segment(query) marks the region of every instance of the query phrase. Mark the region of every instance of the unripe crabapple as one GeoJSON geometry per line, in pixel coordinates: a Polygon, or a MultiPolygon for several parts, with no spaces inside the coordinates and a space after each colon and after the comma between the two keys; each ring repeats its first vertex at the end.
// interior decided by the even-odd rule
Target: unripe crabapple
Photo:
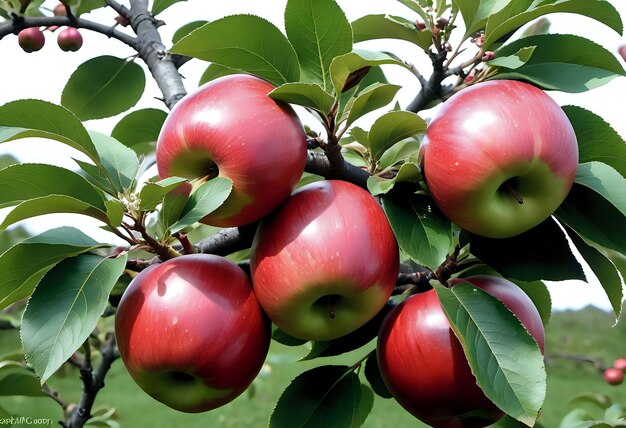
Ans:
{"type": "Polygon", "coordinates": [[[69,51],[75,52],[81,48],[83,43],[83,38],[77,28],[69,27],[60,32],[57,39],[58,46],[64,51],[68,52],[69,51]]]}
{"type": "Polygon", "coordinates": [[[18,44],[24,51],[28,53],[41,50],[45,43],[45,38],[43,32],[37,27],[32,27],[23,30],[19,32],[18,37],[18,44]]]}

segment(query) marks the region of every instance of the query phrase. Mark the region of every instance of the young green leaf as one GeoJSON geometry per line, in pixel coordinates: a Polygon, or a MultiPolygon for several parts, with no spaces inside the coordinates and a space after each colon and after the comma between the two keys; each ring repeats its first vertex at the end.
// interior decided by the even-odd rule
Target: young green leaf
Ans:
{"type": "Polygon", "coordinates": [[[364,68],[373,67],[385,64],[393,64],[408,68],[410,67],[401,61],[387,54],[380,52],[361,50],[354,50],[354,51],[337,57],[333,59],[330,67],[330,71],[333,85],[337,93],[341,93],[345,90],[350,77],[354,73],[364,68]]]}
{"type": "Polygon", "coordinates": [[[111,136],[125,145],[131,148],[138,154],[146,154],[155,150],[157,140],[162,126],[167,116],[166,112],[156,109],[148,108],[135,111],[127,115],[118,122],[111,132],[111,136]]]}
{"type": "MultiPolygon", "coordinates": [[[[511,2],[510,0],[452,0],[462,15],[465,25],[465,33],[464,38],[468,37],[479,30],[484,28],[490,16],[505,8],[515,9],[516,7],[515,1],[511,2]]],[[[526,0],[522,1],[527,4],[526,0]]]]}
{"type": "Polygon", "coordinates": [[[192,193],[182,213],[182,218],[175,223],[170,229],[173,234],[195,223],[221,206],[228,197],[232,189],[232,182],[229,178],[216,177],[203,184],[192,193]]]}
{"type": "Polygon", "coordinates": [[[384,152],[398,142],[407,138],[416,136],[425,131],[427,125],[425,121],[415,113],[406,111],[391,111],[379,117],[370,128],[369,135],[369,140],[372,157],[378,161],[384,152]]]}
{"type": "Polygon", "coordinates": [[[435,287],[443,309],[455,334],[460,341],[472,371],[485,395],[506,413],[529,426],[533,425],[543,404],[546,393],[546,373],[542,354],[536,342],[513,313],[501,302],[492,296],[466,282],[450,288],[439,286],[435,287]]]}
{"type": "Polygon", "coordinates": [[[373,175],[369,177],[367,183],[368,189],[374,196],[388,193],[398,182],[408,182],[406,181],[418,182],[422,180],[422,175],[419,168],[415,163],[407,162],[402,164],[395,175],[391,178],[386,178],[380,175],[373,175]]]}
{"type": "Polygon", "coordinates": [[[412,43],[426,51],[432,44],[433,33],[430,29],[418,30],[414,22],[401,17],[384,14],[375,14],[361,17],[352,23],[352,27],[354,35],[354,43],[358,42],[370,40],[386,38],[404,40],[412,43]]]}
{"type": "Polygon", "coordinates": [[[29,238],[15,245],[0,256],[0,272],[4,272],[0,278],[0,309],[5,308],[9,305],[30,295],[40,280],[50,268],[65,258],[77,255],[99,247],[108,246],[95,241],[77,229],[70,227],[60,227],[29,238]]]}
{"type": "Polygon", "coordinates": [[[626,219],[622,213],[600,194],[588,187],[575,183],[563,204],[558,209],[555,214],[559,221],[570,227],[584,239],[620,253],[626,254],[626,219]]]}
{"type": "Polygon", "coordinates": [[[620,316],[623,298],[622,281],[615,265],[603,254],[591,245],[587,243],[573,231],[566,229],[570,238],[599,281],[603,289],[604,289],[614,311],[617,320],[620,316]]]}
{"type": "Polygon", "coordinates": [[[586,279],[581,266],[572,253],[564,234],[555,221],[550,218],[539,225],[519,235],[509,238],[495,239],[476,236],[472,236],[470,246],[471,253],[483,262],[497,271],[505,277],[524,281],[547,280],[552,280],[556,281],[574,279],[582,280],[586,279]]]}
{"type": "Polygon", "coordinates": [[[400,247],[413,261],[433,269],[439,266],[445,259],[453,243],[453,230],[451,222],[441,214],[433,205],[431,200],[423,195],[412,194],[395,197],[383,197],[383,206],[400,247]]]}
{"type": "Polygon", "coordinates": [[[93,131],[88,132],[99,154],[100,162],[118,193],[130,188],[134,182],[139,168],[139,163],[137,155],[133,150],[127,147],[112,137],[93,131]]]}
{"type": "Polygon", "coordinates": [[[104,258],[94,255],[81,255],[66,259],[51,269],[43,278],[29,300],[23,315],[21,329],[21,338],[27,361],[35,370],[43,384],[89,337],[106,307],[109,294],[125,268],[127,255],[125,254],[117,258],[104,258]]]}
{"type": "Polygon", "coordinates": [[[324,90],[319,84],[313,83],[287,83],[280,86],[269,93],[269,96],[275,99],[313,109],[319,112],[323,115],[327,115],[330,111],[334,101],[333,96],[324,90]]]}
{"type": "Polygon", "coordinates": [[[87,180],[74,172],[64,168],[45,164],[17,164],[0,170],[0,187],[2,191],[0,195],[0,207],[12,206],[28,200],[51,195],[65,195],[82,201],[102,211],[106,210],[102,196],[87,180]]]}
{"type": "Polygon", "coordinates": [[[615,78],[626,74],[622,66],[612,53],[601,46],[587,39],[578,36],[562,34],[547,34],[528,37],[514,41],[496,51],[496,58],[488,64],[502,67],[496,78],[501,79],[507,78],[527,80],[546,89],[577,93],[586,91],[603,85],[615,78]],[[512,60],[516,55],[520,58],[516,61],[512,60]]]}
{"type": "Polygon", "coordinates": [[[298,81],[300,76],[300,67],[296,53],[293,47],[277,27],[265,19],[251,15],[234,15],[225,17],[209,23],[197,29],[190,34],[184,37],[171,48],[169,52],[190,56],[261,77],[277,85],[285,83],[298,81]]]}
{"type": "Polygon", "coordinates": [[[0,362],[0,396],[18,396],[39,397],[47,395],[43,391],[36,375],[33,371],[24,365],[18,362],[6,361],[0,362]]]}
{"type": "Polygon", "coordinates": [[[81,65],[70,77],[62,93],[61,104],[82,120],[97,119],[113,116],[126,111],[135,105],[143,94],[146,81],[143,69],[137,64],[124,59],[106,55],[90,59],[81,65]]]}
{"type": "Polygon", "coordinates": [[[86,13],[90,12],[93,10],[105,7],[106,5],[105,0],[81,0],[76,8],[75,12],[75,16],[79,16],[86,13]]]}
{"type": "Polygon", "coordinates": [[[0,107],[0,143],[27,137],[39,137],[59,141],[87,155],[92,161],[97,161],[98,157],[97,152],[88,134],[81,121],[71,112],[65,108],[45,101],[29,99],[10,102],[0,107]]]}
{"type": "Polygon", "coordinates": [[[416,165],[418,164],[418,159],[420,144],[419,139],[405,139],[395,144],[385,151],[378,162],[379,169],[383,170],[397,164],[402,161],[406,160],[416,165]]]}
{"type": "Polygon", "coordinates": [[[187,205],[192,187],[190,183],[188,184],[182,184],[176,189],[167,193],[163,199],[163,203],[159,212],[158,224],[163,236],[167,235],[171,226],[177,222],[180,218],[186,205],[187,205]]]}
{"type": "Polygon", "coordinates": [[[177,3],[183,1],[187,1],[185,0],[155,0],[152,7],[152,14],[155,16],[159,14],[171,6],[177,3]]]}
{"type": "Polygon", "coordinates": [[[180,186],[183,183],[188,181],[186,179],[179,177],[169,177],[159,181],[147,183],[141,190],[139,196],[140,200],[139,207],[139,211],[147,211],[154,210],[163,200],[166,194],[180,186]]]}
{"type": "Polygon", "coordinates": [[[303,72],[303,78],[305,82],[317,83],[326,91],[331,91],[330,65],[335,57],[348,53],[352,48],[352,30],[350,24],[345,15],[335,0],[288,0],[285,11],[285,27],[288,38],[295,49],[303,72]]]}
{"type": "Polygon", "coordinates": [[[626,177],[626,143],[622,137],[601,117],[592,112],[581,107],[570,105],[562,107],[571,122],[577,137],[579,152],[579,163],[585,163],[593,161],[597,161],[602,162],[612,167],[616,170],[624,177],[626,177]]]}
{"type": "MultiPolygon", "coordinates": [[[[519,28],[534,19],[544,15],[561,12],[579,14],[591,18],[608,26],[620,34],[624,31],[619,13],[611,3],[605,0],[556,0],[531,3],[525,0],[518,0],[511,2],[499,0],[499,3],[511,3],[498,12],[489,14],[485,32],[484,50],[490,50],[503,37],[519,28]]],[[[470,26],[465,34],[471,34],[474,30],[470,26]]]]}
{"type": "Polygon", "coordinates": [[[385,106],[392,101],[401,87],[400,85],[385,84],[377,83],[365,88],[354,100],[350,107],[346,121],[346,125],[349,125],[359,118],[377,109],[385,106]]]}
{"type": "Polygon", "coordinates": [[[624,217],[626,215],[626,192],[623,191],[626,189],[626,178],[619,174],[615,169],[608,165],[600,162],[593,161],[585,163],[579,165],[575,182],[594,190],[600,194],[618,209],[624,217]]]}
{"type": "Polygon", "coordinates": [[[322,366],[306,371],[295,378],[282,394],[270,418],[269,428],[298,428],[322,426],[343,427],[352,427],[355,419],[360,417],[359,408],[362,390],[357,375],[350,371],[347,366],[322,366]]]}

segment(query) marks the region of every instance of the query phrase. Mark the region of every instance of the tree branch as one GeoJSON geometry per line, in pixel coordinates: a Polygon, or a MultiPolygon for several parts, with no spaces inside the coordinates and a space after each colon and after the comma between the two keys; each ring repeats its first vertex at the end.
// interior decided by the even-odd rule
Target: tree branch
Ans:
{"type": "Polygon", "coordinates": [[[120,356],[115,345],[115,336],[113,332],[109,332],[106,336],[105,341],[101,349],[102,359],[94,374],[89,358],[85,357],[85,363],[83,369],[81,369],[81,378],[83,381],[83,388],[81,397],[79,402],[62,425],[64,428],[78,428],[83,427],[92,416],[91,414],[96,397],[99,391],[105,386],[104,379],[110,369],[112,364],[120,356]]]}
{"type": "Polygon", "coordinates": [[[148,10],[148,0],[131,0],[131,6],[127,16],[131,26],[137,35],[137,44],[136,48],[139,55],[146,64],[149,70],[163,94],[163,101],[169,110],[181,99],[187,94],[181,77],[172,56],[168,53],[166,48],[163,44],[159,33],[157,29],[160,23],[156,21],[148,10]]]}
{"type": "Polygon", "coordinates": [[[433,71],[428,80],[422,84],[422,88],[417,95],[405,109],[416,113],[422,110],[429,104],[434,101],[443,97],[444,95],[442,91],[442,82],[447,76],[446,70],[444,64],[447,53],[445,50],[440,52],[431,54],[433,67],[433,71]]]}
{"type": "Polygon", "coordinates": [[[9,34],[18,34],[21,30],[32,27],[65,26],[72,26],[78,28],[82,28],[102,34],[110,38],[114,38],[136,50],[136,39],[112,27],[81,18],[60,16],[54,16],[52,17],[19,17],[11,21],[0,23],[0,39],[9,34]]]}
{"type": "Polygon", "coordinates": [[[368,172],[345,161],[340,152],[340,145],[337,150],[329,150],[325,154],[313,151],[309,151],[307,155],[307,159],[305,171],[314,174],[322,176],[328,179],[338,179],[348,181],[361,187],[367,190],[367,181],[370,175],[368,172]]]}

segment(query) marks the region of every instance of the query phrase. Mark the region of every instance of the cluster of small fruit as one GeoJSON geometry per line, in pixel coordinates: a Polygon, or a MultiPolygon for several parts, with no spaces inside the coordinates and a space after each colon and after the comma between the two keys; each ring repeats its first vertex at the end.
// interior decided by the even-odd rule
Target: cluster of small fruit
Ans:
{"type": "Polygon", "coordinates": [[[611,385],[618,385],[622,384],[626,370],[626,358],[617,358],[614,362],[612,367],[607,368],[604,372],[604,378],[607,383],[611,385]]]}
{"type": "MultiPolygon", "coordinates": [[[[270,321],[289,335],[304,340],[320,341],[339,339],[361,327],[384,307],[395,288],[400,263],[398,246],[386,216],[376,199],[355,184],[337,180],[318,181],[293,190],[301,178],[307,156],[306,137],[298,117],[290,107],[266,96],[274,87],[262,80],[248,75],[231,75],[212,81],[180,101],[170,113],[159,136],[156,157],[160,177],[184,176],[197,186],[218,175],[232,180],[232,191],[223,205],[201,221],[214,226],[240,226],[260,221],[251,247],[250,277],[234,263],[222,257],[202,254],[184,255],[147,268],[132,280],[117,307],[116,332],[120,354],[132,378],[150,395],[174,409],[190,412],[207,411],[229,402],[246,389],[260,371],[270,346],[270,321]]],[[[577,145],[571,126],[560,108],[544,92],[524,83],[503,81],[465,90],[445,103],[440,116],[431,122],[424,142],[423,165],[432,196],[444,213],[461,226],[480,235],[503,237],[521,233],[546,219],[569,192],[577,164],[577,145]],[[516,138],[496,121],[509,121],[515,116],[516,138]],[[511,222],[511,212],[518,210],[521,220],[511,222]],[[472,148],[475,156],[468,165],[467,152],[472,148]],[[462,172],[458,181],[452,177],[455,170],[462,172]]],[[[417,418],[436,426],[485,426],[504,415],[481,391],[433,289],[407,298],[387,315],[379,333],[377,352],[381,375],[394,398],[417,418]]],[[[540,315],[529,297],[513,283],[500,277],[480,276],[450,280],[449,287],[468,282],[499,300],[517,316],[543,352],[544,331],[540,315]]]]}
{"type": "MultiPolygon", "coordinates": [[[[31,27],[20,31],[18,35],[18,44],[27,53],[38,51],[42,49],[45,44],[45,36],[43,31],[38,27],[31,27]]],[[[69,27],[60,31],[57,37],[57,42],[60,49],[66,52],[74,52],[79,50],[83,44],[83,39],[81,34],[77,28],[69,27]]],[[[54,8],[53,12],[55,16],[67,16],[67,10],[65,4],[59,4],[54,8]]],[[[58,27],[49,27],[48,30],[52,31],[56,31],[58,27]]]]}

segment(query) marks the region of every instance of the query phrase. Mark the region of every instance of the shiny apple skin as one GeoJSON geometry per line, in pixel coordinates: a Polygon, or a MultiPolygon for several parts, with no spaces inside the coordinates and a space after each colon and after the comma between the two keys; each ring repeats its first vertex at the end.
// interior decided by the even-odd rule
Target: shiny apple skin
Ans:
{"type": "Polygon", "coordinates": [[[25,52],[29,53],[41,50],[45,43],[45,37],[42,31],[37,27],[32,27],[20,31],[18,35],[18,44],[25,52]]]}
{"type": "MultiPolygon", "coordinates": [[[[385,319],[381,327],[377,349],[377,357],[383,380],[398,403],[417,418],[434,427],[441,428],[476,428],[491,425],[505,414],[489,400],[478,386],[467,361],[460,343],[454,334],[440,304],[435,289],[408,298],[395,308],[385,319]]],[[[487,276],[476,276],[450,282],[451,286],[464,282],[469,282],[497,298],[515,314],[535,339],[543,353],[545,336],[539,313],[530,299],[520,288],[505,279],[487,276]]]]}
{"type": "Polygon", "coordinates": [[[232,75],[219,78],[209,82],[179,101],[167,118],[159,135],[156,152],[158,172],[161,178],[172,176],[180,176],[193,180],[206,176],[208,168],[215,164],[219,171],[219,176],[230,178],[233,182],[233,190],[224,205],[204,218],[202,222],[211,225],[223,227],[244,225],[261,219],[288,197],[303,174],[307,153],[305,133],[298,117],[289,105],[275,101],[266,95],[275,88],[269,83],[250,75],[232,75]]]}
{"type": "Polygon", "coordinates": [[[185,255],[145,269],[133,280],[123,295],[116,313],[116,336],[121,357],[128,371],[138,385],[153,398],[174,409],[192,413],[210,410],[230,402],[247,388],[261,369],[268,351],[270,339],[269,323],[256,300],[248,277],[236,264],[224,258],[210,255],[185,255]]]}
{"type": "Polygon", "coordinates": [[[624,377],[624,373],[622,370],[612,367],[605,370],[603,375],[605,380],[608,384],[616,386],[622,384],[624,377]]]}
{"type": "Polygon", "coordinates": [[[433,198],[444,214],[461,227],[481,236],[496,238],[512,237],[530,229],[548,218],[563,201],[571,188],[576,174],[578,162],[578,146],[573,128],[563,110],[544,92],[527,83],[507,80],[497,80],[477,84],[461,91],[446,101],[428,126],[421,148],[421,153],[426,182],[433,198]],[[505,182],[511,185],[524,202],[520,204],[514,194],[505,189],[505,182]]]}
{"type": "Polygon", "coordinates": [[[82,47],[83,43],[83,39],[78,29],[71,27],[69,27],[64,29],[58,34],[57,39],[58,46],[64,51],[69,52],[73,52],[77,51],[82,47]]]}
{"type": "Polygon", "coordinates": [[[262,222],[254,238],[251,255],[251,271],[255,292],[264,310],[276,325],[292,336],[307,340],[329,340],[343,336],[362,326],[382,309],[394,288],[399,268],[399,254],[396,241],[387,219],[379,204],[368,192],[348,182],[329,180],[309,184],[295,191],[280,209],[262,222]]]}

